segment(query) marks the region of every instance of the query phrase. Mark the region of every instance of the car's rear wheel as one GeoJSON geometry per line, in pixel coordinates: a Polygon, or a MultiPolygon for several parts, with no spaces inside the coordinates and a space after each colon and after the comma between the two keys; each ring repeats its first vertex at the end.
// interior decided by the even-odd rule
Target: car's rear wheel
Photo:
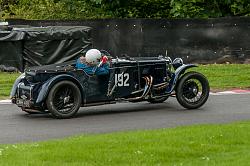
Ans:
{"type": "Polygon", "coordinates": [[[50,111],[55,118],[70,118],[74,116],[77,112],[78,111],[80,106],[81,106],[81,94],[79,89],[77,86],[77,85],[70,81],[62,81],[57,83],[51,88],[51,89],[47,98],[46,102],[48,110],[50,111]]]}
{"type": "Polygon", "coordinates": [[[167,95],[166,97],[152,98],[148,99],[147,101],[154,104],[155,103],[162,103],[168,99],[169,98],[167,95]]]}
{"type": "Polygon", "coordinates": [[[208,81],[205,76],[200,73],[194,72],[188,72],[182,77],[178,83],[176,91],[176,97],[179,103],[184,107],[188,109],[195,109],[201,107],[207,100],[209,96],[209,85],[208,81]]]}

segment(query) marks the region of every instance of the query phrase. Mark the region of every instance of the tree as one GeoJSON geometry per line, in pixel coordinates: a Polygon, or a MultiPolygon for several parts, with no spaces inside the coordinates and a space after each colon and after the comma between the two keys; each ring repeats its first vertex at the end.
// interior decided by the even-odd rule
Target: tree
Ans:
{"type": "Polygon", "coordinates": [[[250,1],[248,0],[196,0],[188,0],[184,1],[180,0],[171,0],[171,10],[170,14],[175,18],[205,18],[214,17],[235,16],[246,16],[250,14],[250,1]]]}
{"type": "Polygon", "coordinates": [[[14,14],[10,12],[10,10],[9,6],[12,5],[17,4],[17,0],[0,0],[0,16],[3,17],[4,17],[6,12],[10,13],[8,14],[14,14]]]}
{"type": "Polygon", "coordinates": [[[1,16],[4,18],[12,18],[35,19],[79,19],[102,18],[209,18],[229,16],[250,16],[250,0],[179,0],[0,0],[1,16]]]}

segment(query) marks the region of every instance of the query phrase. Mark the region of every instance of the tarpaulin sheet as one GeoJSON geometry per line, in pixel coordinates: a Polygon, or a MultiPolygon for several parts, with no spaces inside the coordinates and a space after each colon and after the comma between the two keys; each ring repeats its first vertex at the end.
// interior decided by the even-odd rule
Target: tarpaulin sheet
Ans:
{"type": "Polygon", "coordinates": [[[21,71],[23,70],[23,66],[22,47],[22,42],[20,41],[10,42],[12,41],[3,41],[5,42],[0,42],[0,70],[6,71],[10,71],[17,70],[21,71]]]}
{"type": "Polygon", "coordinates": [[[21,40],[22,40],[23,37],[21,36],[24,34],[19,34],[15,32],[11,33],[10,31],[0,31],[0,70],[7,71],[13,71],[13,67],[15,68],[14,70],[18,70],[22,71],[23,69],[23,59],[22,52],[23,48],[22,45],[23,45],[21,40]]]}
{"type": "Polygon", "coordinates": [[[6,62],[13,61],[13,63],[18,63],[21,65],[13,65],[22,71],[24,67],[51,64],[55,63],[59,63],[75,59],[80,56],[83,52],[92,47],[91,36],[91,28],[84,26],[50,26],[48,27],[41,27],[19,28],[13,28],[9,33],[1,31],[2,33],[6,33],[6,35],[0,35],[0,64],[6,64],[6,62]]]}

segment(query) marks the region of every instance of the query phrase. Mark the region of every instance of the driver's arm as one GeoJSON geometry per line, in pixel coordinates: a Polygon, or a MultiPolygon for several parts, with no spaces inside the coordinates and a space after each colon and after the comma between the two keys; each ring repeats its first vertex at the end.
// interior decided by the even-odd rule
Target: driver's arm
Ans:
{"type": "Polygon", "coordinates": [[[98,75],[104,75],[109,74],[109,65],[110,64],[106,63],[104,64],[100,67],[97,68],[95,74],[98,75]]]}

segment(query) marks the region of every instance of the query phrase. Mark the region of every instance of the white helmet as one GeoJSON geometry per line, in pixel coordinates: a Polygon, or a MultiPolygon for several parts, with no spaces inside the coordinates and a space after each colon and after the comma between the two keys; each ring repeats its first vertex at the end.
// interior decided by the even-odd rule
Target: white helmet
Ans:
{"type": "Polygon", "coordinates": [[[101,58],[101,52],[99,50],[95,49],[91,49],[87,51],[85,56],[86,60],[87,63],[96,64],[98,64],[101,58]]]}

